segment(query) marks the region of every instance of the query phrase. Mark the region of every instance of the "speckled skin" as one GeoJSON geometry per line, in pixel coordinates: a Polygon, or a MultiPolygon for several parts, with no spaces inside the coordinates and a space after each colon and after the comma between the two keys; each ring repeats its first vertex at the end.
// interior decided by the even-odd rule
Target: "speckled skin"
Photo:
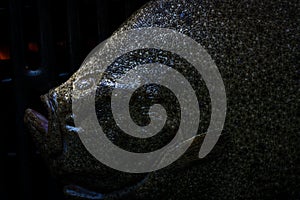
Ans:
{"type": "MultiPolygon", "coordinates": [[[[221,138],[212,152],[205,159],[197,160],[197,154],[203,137],[199,136],[185,156],[166,168],[150,174],[127,174],[106,167],[93,158],[84,148],[74,130],[65,125],[73,126],[70,96],[74,79],[83,77],[85,72],[79,70],[65,83],[42,97],[49,107],[49,129],[47,134],[40,126],[31,110],[27,110],[25,120],[31,130],[52,173],[66,185],[66,196],[72,200],[84,196],[88,199],[92,199],[92,195],[107,194],[106,199],[120,198],[137,199],[281,199],[300,199],[300,150],[299,110],[299,72],[300,8],[299,1],[282,0],[274,1],[232,1],[161,0],[150,2],[138,11],[115,32],[140,27],[158,27],[174,29],[189,36],[201,44],[213,58],[222,76],[225,85],[227,97],[227,116],[221,138]],[[81,189],[77,186],[90,190],[88,191],[81,189]]],[[[163,55],[166,59],[170,55],[163,55]]],[[[208,108],[210,104],[204,104],[208,108]]],[[[207,123],[205,119],[202,123],[207,123]]]]}

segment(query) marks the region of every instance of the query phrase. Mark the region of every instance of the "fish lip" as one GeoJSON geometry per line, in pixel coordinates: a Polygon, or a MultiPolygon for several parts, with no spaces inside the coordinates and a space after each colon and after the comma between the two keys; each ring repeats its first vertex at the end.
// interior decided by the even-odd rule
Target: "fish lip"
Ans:
{"type": "Polygon", "coordinates": [[[117,189],[113,191],[106,193],[102,193],[98,191],[89,190],[89,189],[79,186],[80,185],[69,184],[64,187],[64,193],[68,196],[78,198],[83,197],[97,200],[106,199],[121,199],[125,198],[132,193],[133,193],[147,181],[149,177],[148,173],[143,179],[139,181],[132,185],[126,187],[126,186],[120,189],[117,189]]]}
{"type": "Polygon", "coordinates": [[[37,111],[33,109],[29,108],[25,110],[24,121],[28,128],[33,132],[37,132],[43,135],[47,134],[48,132],[49,121],[48,120],[46,117],[37,111]]]}
{"type": "Polygon", "coordinates": [[[56,107],[58,106],[54,106],[53,102],[49,96],[49,94],[45,94],[45,95],[40,96],[40,98],[45,107],[47,112],[46,113],[45,115],[41,114],[40,112],[35,110],[31,108],[26,109],[25,112],[24,117],[24,121],[27,126],[32,131],[36,131],[43,134],[48,134],[49,130],[50,120],[56,113],[56,107]]]}

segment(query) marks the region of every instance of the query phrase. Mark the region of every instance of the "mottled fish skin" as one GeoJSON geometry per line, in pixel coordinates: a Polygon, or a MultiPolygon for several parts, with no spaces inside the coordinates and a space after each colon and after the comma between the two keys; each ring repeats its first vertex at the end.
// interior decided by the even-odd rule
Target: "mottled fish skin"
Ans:
{"type": "MultiPolygon", "coordinates": [[[[300,199],[300,168],[299,164],[300,144],[299,118],[297,114],[299,102],[299,74],[300,6],[298,0],[250,1],[167,0],[151,1],[140,9],[115,32],[143,27],[157,27],[173,29],[192,38],[203,46],[208,52],[216,64],[221,74],[225,85],[227,97],[227,115],[222,135],[214,150],[204,159],[198,160],[197,155],[201,142],[201,136],[193,145],[188,154],[166,168],[150,174],[127,174],[109,168],[100,163],[87,152],[81,143],[74,127],[71,111],[71,100],[72,84],[75,79],[86,77],[89,72],[79,69],[68,81],[44,96],[53,101],[54,111],[50,109],[49,124],[49,133],[43,135],[35,134],[36,140],[39,144],[53,174],[66,185],[77,185],[88,190],[73,186],[66,189],[72,200],[84,196],[88,199],[92,199],[92,195],[106,194],[116,190],[122,191],[119,194],[130,199],[222,199],[300,199]],[[125,187],[130,189],[121,190],[125,187]]],[[[117,198],[113,195],[106,195],[106,199],[117,198]]],[[[27,115],[28,126],[34,128],[29,119],[27,115]]]]}

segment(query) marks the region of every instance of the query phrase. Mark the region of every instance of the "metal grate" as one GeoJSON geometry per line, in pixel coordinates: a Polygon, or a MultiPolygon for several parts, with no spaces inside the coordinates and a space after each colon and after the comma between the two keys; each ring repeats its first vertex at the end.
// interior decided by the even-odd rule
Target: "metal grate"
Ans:
{"type": "Polygon", "coordinates": [[[0,86],[2,98],[1,119],[2,136],[1,143],[1,156],[4,163],[1,167],[2,176],[1,189],[1,199],[5,200],[12,199],[63,199],[61,187],[49,174],[47,167],[44,165],[23,125],[23,116],[25,108],[32,107],[37,109],[41,106],[39,100],[40,95],[46,93],[49,89],[58,85],[65,81],[72,73],[78,69],[84,58],[92,48],[105,39],[132,13],[147,1],[145,0],[91,0],[87,1],[81,0],[64,0],[60,1],[42,0],[6,0],[0,2],[0,86]]]}

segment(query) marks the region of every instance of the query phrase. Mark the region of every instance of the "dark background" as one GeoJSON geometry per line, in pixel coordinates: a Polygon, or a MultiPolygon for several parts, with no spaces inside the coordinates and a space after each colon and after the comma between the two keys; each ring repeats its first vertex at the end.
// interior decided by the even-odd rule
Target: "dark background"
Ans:
{"type": "Polygon", "coordinates": [[[93,48],[109,36],[135,11],[144,4],[147,0],[62,0],[58,1],[44,0],[0,0],[0,76],[1,110],[0,120],[1,124],[1,173],[1,200],[24,199],[63,199],[61,185],[49,175],[48,170],[36,149],[23,123],[24,110],[29,107],[39,110],[42,106],[39,97],[50,89],[59,85],[69,78],[71,74],[79,68],[82,61],[93,48]]]}

